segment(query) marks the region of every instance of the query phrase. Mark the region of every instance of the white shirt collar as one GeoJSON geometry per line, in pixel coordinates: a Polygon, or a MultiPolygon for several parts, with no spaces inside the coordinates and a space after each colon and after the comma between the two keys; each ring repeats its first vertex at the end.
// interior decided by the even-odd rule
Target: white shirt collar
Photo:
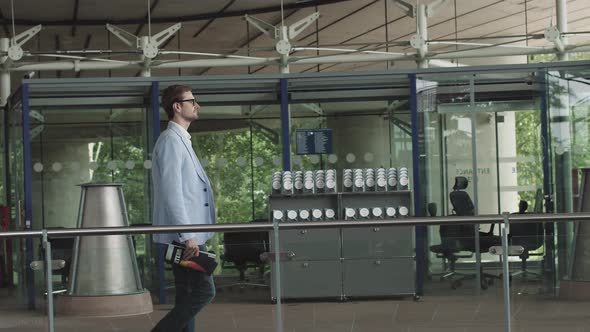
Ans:
{"type": "Polygon", "coordinates": [[[173,121],[169,121],[169,123],[173,124],[175,126],[180,129],[183,134],[189,141],[191,140],[191,136],[188,132],[187,130],[177,123],[173,121]]]}

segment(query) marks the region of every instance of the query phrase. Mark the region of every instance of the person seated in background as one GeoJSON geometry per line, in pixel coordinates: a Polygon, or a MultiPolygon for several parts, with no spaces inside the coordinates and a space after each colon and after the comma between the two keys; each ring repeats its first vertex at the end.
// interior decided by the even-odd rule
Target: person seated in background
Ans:
{"type": "Polygon", "coordinates": [[[528,204],[527,201],[523,200],[520,200],[519,203],[519,214],[525,214],[528,208],[528,204]]]}

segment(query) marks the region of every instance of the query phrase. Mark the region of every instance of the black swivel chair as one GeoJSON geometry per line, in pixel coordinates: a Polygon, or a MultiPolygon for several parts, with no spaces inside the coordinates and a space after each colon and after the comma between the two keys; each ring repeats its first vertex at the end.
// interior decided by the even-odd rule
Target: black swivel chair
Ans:
{"type": "MultiPolygon", "coordinates": [[[[465,190],[468,185],[468,179],[462,176],[455,177],[454,189],[449,195],[450,200],[456,215],[461,216],[475,216],[475,209],[473,203],[469,195],[465,190]]],[[[458,225],[458,239],[459,245],[463,250],[467,250],[476,253],[475,242],[475,225],[458,225]]],[[[482,253],[488,252],[490,247],[501,244],[501,237],[493,235],[493,225],[488,232],[479,232],[480,244],[479,252],[482,253]]],[[[486,273],[482,270],[481,275],[481,285],[482,289],[486,289],[489,284],[493,283],[493,279],[499,279],[499,276],[486,273]]]]}
{"type": "MultiPolygon", "coordinates": [[[[462,249],[459,241],[460,235],[460,225],[441,225],[439,229],[441,244],[430,246],[430,251],[436,254],[436,257],[443,259],[443,272],[429,275],[432,276],[439,276],[441,281],[448,279],[451,280],[451,285],[453,289],[459,286],[464,279],[471,278],[475,275],[457,272],[455,268],[456,261],[461,258],[469,258],[473,256],[471,252],[467,253],[462,249]]],[[[428,211],[431,216],[436,216],[436,207],[435,203],[430,203],[428,206],[428,211]]]]}
{"type": "Polygon", "coordinates": [[[220,287],[228,287],[235,286],[244,287],[248,286],[269,287],[264,282],[264,275],[266,262],[261,259],[261,254],[265,253],[269,251],[269,237],[268,232],[229,232],[224,234],[224,253],[222,257],[222,267],[227,267],[231,266],[239,271],[239,279],[238,283],[227,285],[220,285],[220,287]],[[258,283],[250,282],[246,276],[247,269],[252,267],[257,268],[259,281],[258,283]]]}
{"type": "MultiPolygon", "coordinates": [[[[530,275],[536,276],[537,278],[541,277],[541,274],[527,270],[527,261],[530,256],[539,256],[544,254],[533,254],[532,252],[542,247],[544,243],[544,228],[543,223],[531,222],[526,222],[524,223],[518,223],[510,224],[509,241],[509,245],[522,246],[524,250],[519,256],[521,260],[521,270],[510,274],[511,277],[522,276],[524,280],[530,275]]],[[[524,214],[528,208],[528,203],[522,199],[519,203],[519,214],[524,214]]]]}

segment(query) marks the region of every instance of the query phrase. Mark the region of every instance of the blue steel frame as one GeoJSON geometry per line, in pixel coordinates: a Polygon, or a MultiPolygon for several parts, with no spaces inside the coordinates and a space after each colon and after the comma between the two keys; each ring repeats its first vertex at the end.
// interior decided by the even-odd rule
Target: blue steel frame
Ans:
{"type": "MultiPolygon", "coordinates": [[[[152,129],[153,145],[157,141],[160,133],[160,116],[159,85],[159,81],[153,81],[151,87],[151,103],[152,129]]],[[[165,271],[164,265],[165,245],[159,244],[156,246],[157,250],[157,267],[159,284],[158,291],[158,300],[159,304],[165,304],[167,299],[166,298],[165,271]]],[[[153,149],[153,146],[149,147],[153,149]]]]}
{"type": "Polygon", "coordinates": [[[281,114],[281,136],[282,146],[283,168],[284,171],[291,171],[290,146],[290,114],[289,110],[288,89],[288,78],[280,78],[281,114]]]}
{"type": "MultiPolygon", "coordinates": [[[[32,176],[31,172],[32,168],[31,161],[31,154],[29,114],[30,109],[29,100],[29,85],[23,82],[21,90],[22,88],[22,119],[23,141],[23,153],[24,163],[23,167],[24,177],[25,205],[25,229],[31,229],[32,213],[32,176]]],[[[31,270],[27,269],[25,275],[26,275],[27,293],[27,301],[29,309],[35,309],[35,291],[34,276],[31,270]]],[[[26,238],[26,266],[29,266],[33,259],[33,238],[26,238]]],[[[20,213],[18,210],[16,213],[20,213]]]]}
{"type": "MultiPolygon", "coordinates": [[[[412,128],[412,147],[414,196],[414,208],[415,216],[420,217],[424,216],[421,200],[421,185],[420,172],[421,168],[419,165],[420,157],[419,134],[417,88],[417,81],[416,74],[409,74],[410,86],[411,130],[412,128]]],[[[424,248],[425,242],[425,234],[426,230],[425,226],[415,226],[416,269],[416,295],[423,295],[424,260],[425,256],[424,248]]]]}

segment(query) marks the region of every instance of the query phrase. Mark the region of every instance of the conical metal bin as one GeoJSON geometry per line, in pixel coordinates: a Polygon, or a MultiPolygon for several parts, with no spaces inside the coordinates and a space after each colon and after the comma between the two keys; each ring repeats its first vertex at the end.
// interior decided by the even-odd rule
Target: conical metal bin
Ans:
{"type": "MultiPolygon", "coordinates": [[[[131,235],[108,235],[106,236],[81,236],[76,238],[75,242],[68,290],[66,294],[58,298],[56,308],[58,313],[86,316],[117,316],[149,313],[153,311],[150,293],[144,289],[141,282],[131,235]]],[[[77,228],[122,227],[129,226],[124,198],[122,190],[122,184],[114,183],[89,183],[81,185],[81,193],[77,228]]]]}

